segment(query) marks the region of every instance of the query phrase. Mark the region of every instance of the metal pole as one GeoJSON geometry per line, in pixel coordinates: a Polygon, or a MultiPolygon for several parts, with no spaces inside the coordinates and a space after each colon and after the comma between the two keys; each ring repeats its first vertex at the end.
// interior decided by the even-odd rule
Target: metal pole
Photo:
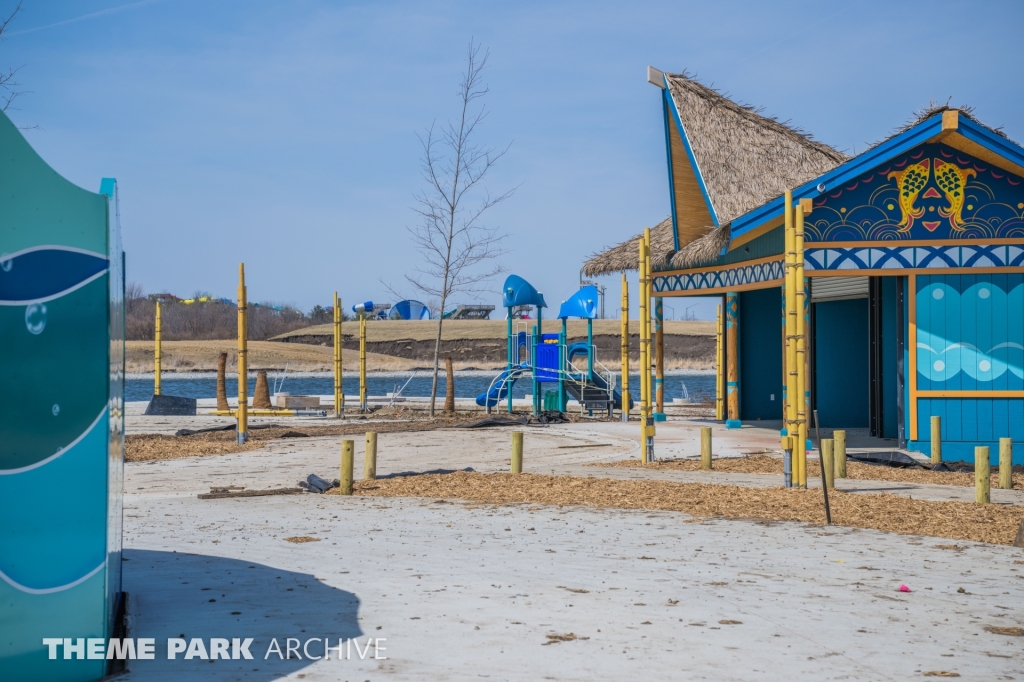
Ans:
{"type": "Polygon", "coordinates": [[[341,417],[344,413],[344,405],[342,351],[343,342],[341,308],[341,302],[335,290],[334,295],[333,317],[334,329],[334,399],[335,413],[336,417],[341,417]]]}
{"type": "Polygon", "coordinates": [[[629,314],[628,281],[624,272],[622,278],[621,330],[621,381],[622,385],[620,393],[621,397],[621,420],[625,422],[629,420],[629,405],[630,401],[629,380],[629,314]]]}
{"type": "Polygon", "coordinates": [[[154,374],[154,395],[161,395],[161,371],[162,349],[162,325],[161,304],[158,300],[156,303],[155,320],[154,374]]]}
{"type": "Polygon", "coordinates": [[[564,386],[565,376],[568,371],[567,342],[567,318],[562,318],[561,325],[561,331],[559,337],[559,376],[558,380],[559,410],[563,412],[566,410],[566,396],[564,386]]]}
{"type": "Polygon", "coordinates": [[[237,424],[237,441],[240,445],[248,441],[247,414],[248,410],[247,361],[247,293],[245,283],[244,263],[239,263],[238,309],[238,407],[236,412],[237,424]]]}
{"type": "MultiPolygon", "coordinates": [[[[512,414],[512,399],[511,388],[508,386],[513,364],[519,365],[518,348],[513,338],[513,329],[512,316],[513,306],[508,308],[507,320],[508,342],[508,359],[504,384],[507,392],[507,412],[512,414]]],[[[499,396],[501,387],[499,383],[499,396]]]]}

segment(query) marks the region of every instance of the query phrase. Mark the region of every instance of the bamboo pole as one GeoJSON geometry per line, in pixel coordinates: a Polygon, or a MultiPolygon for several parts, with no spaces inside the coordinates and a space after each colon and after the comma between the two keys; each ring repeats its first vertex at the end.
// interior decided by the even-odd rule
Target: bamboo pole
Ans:
{"type": "Polygon", "coordinates": [[[645,241],[642,237],[638,242],[639,256],[638,264],[639,308],[639,319],[640,377],[640,429],[641,461],[645,464],[649,462],[646,445],[648,436],[647,417],[649,394],[647,386],[650,376],[650,365],[648,355],[649,348],[646,333],[645,318],[649,318],[647,293],[645,283],[646,276],[645,269],[645,241]]]}
{"type": "Polygon", "coordinates": [[[1012,479],[1012,438],[1000,438],[999,443],[999,488],[1008,490],[1013,488],[1012,479]]]}
{"type": "Polygon", "coordinates": [[[629,373],[629,311],[628,282],[625,272],[622,276],[621,336],[621,419],[625,422],[629,420],[630,406],[629,373]]]}
{"type": "Polygon", "coordinates": [[[354,441],[346,439],[341,441],[340,485],[339,489],[339,493],[343,495],[353,495],[354,441]]]}
{"type": "Polygon", "coordinates": [[[988,446],[975,446],[975,470],[976,478],[975,482],[976,494],[976,503],[981,504],[986,504],[990,503],[990,451],[988,446]]]}
{"type": "Polygon", "coordinates": [[[511,463],[511,473],[522,473],[523,457],[523,431],[512,431],[511,463]]]}
{"type": "Polygon", "coordinates": [[[377,433],[370,431],[365,433],[364,470],[364,480],[376,480],[377,456],[377,433]]]}
{"type": "Polygon", "coordinates": [[[798,378],[796,356],[797,317],[796,294],[795,243],[792,198],[792,191],[786,190],[784,201],[785,259],[785,354],[786,380],[785,429],[790,451],[792,474],[792,482],[794,486],[800,486],[800,471],[797,459],[797,442],[799,438],[797,403],[798,387],[798,378]]]}
{"type": "Polygon", "coordinates": [[[154,358],[154,395],[161,395],[162,330],[162,320],[161,303],[157,300],[155,312],[155,335],[154,358]]]}
{"type": "Polygon", "coordinates": [[[647,314],[644,319],[646,344],[647,348],[647,363],[645,370],[647,392],[646,396],[647,412],[647,432],[648,462],[653,461],[653,439],[656,432],[656,428],[653,416],[655,401],[654,383],[652,379],[652,372],[654,364],[654,343],[652,326],[653,308],[653,285],[651,261],[651,228],[645,228],[643,237],[644,241],[644,271],[645,277],[644,292],[647,314]]]}
{"type": "Polygon", "coordinates": [[[360,409],[365,412],[368,408],[367,400],[366,369],[366,317],[360,317],[359,322],[359,376],[360,380],[359,391],[360,409]]]}
{"type": "Polygon", "coordinates": [[[664,419],[664,336],[663,301],[662,297],[655,297],[654,302],[654,335],[655,357],[655,412],[659,415],[658,419],[664,419]]]}
{"type": "Polygon", "coordinates": [[[809,395],[807,383],[807,346],[806,335],[807,319],[806,282],[804,274],[804,249],[803,245],[804,215],[803,207],[799,204],[794,207],[795,282],[796,287],[795,296],[797,310],[796,361],[798,392],[796,396],[799,439],[797,444],[798,462],[800,469],[800,486],[807,488],[807,457],[806,448],[809,419],[809,395]]]}
{"type": "Polygon", "coordinates": [[[343,368],[343,340],[342,327],[341,300],[335,290],[334,295],[333,317],[334,347],[334,395],[335,417],[342,417],[344,413],[343,368]]]}
{"type": "Polygon", "coordinates": [[[846,434],[846,430],[837,430],[833,432],[833,438],[835,445],[835,476],[838,478],[847,478],[846,434]]]}
{"type": "Polygon", "coordinates": [[[724,419],[724,369],[723,365],[724,355],[724,322],[722,306],[720,303],[717,307],[716,348],[716,420],[721,421],[724,419]]]}
{"type": "Polygon", "coordinates": [[[245,283],[244,263],[239,263],[238,305],[238,398],[237,419],[237,443],[242,444],[248,441],[248,427],[247,423],[248,409],[248,395],[247,374],[248,370],[247,355],[247,293],[245,283]]]}
{"type": "Polygon", "coordinates": [[[932,464],[936,464],[941,463],[942,459],[941,416],[931,416],[930,420],[931,438],[930,446],[931,448],[931,460],[932,464]]]}

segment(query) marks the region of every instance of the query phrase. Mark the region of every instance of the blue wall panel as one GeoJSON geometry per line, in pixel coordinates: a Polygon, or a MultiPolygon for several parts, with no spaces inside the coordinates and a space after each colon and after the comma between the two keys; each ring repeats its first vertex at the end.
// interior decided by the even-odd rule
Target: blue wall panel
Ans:
{"type": "Polygon", "coordinates": [[[782,398],[780,385],[782,374],[782,344],[779,307],[780,288],[740,292],[739,352],[740,356],[740,416],[742,420],[778,420],[782,418],[782,398]]]}
{"type": "Polygon", "coordinates": [[[815,302],[815,369],[814,373],[816,404],[821,426],[833,428],[863,428],[869,426],[869,354],[868,299],[815,302]]]}

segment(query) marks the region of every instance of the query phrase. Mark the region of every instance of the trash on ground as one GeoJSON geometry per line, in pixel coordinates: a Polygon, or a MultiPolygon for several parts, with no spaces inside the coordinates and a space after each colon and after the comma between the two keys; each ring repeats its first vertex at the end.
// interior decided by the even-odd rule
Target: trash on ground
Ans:
{"type": "Polygon", "coordinates": [[[336,479],[332,482],[327,481],[314,474],[310,474],[305,481],[299,481],[298,485],[303,489],[309,492],[314,493],[322,494],[333,488],[340,486],[340,480],[336,479]]]}
{"type": "Polygon", "coordinates": [[[279,495],[284,495],[299,494],[303,492],[303,488],[273,488],[275,489],[251,490],[227,491],[223,492],[213,492],[197,495],[198,499],[214,499],[238,497],[249,497],[279,495]]]}

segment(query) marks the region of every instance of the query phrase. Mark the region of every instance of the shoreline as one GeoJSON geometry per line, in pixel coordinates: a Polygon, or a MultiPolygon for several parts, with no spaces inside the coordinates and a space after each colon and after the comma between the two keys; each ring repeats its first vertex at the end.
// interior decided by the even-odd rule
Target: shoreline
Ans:
{"type": "MultiPolygon", "coordinates": [[[[216,370],[183,372],[165,371],[161,373],[161,381],[208,379],[215,379],[217,374],[216,370]]],[[[367,371],[367,376],[380,377],[432,377],[432,370],[416,370],[405,371],[383,370],[367,371]]],[[[311,378],[333,378],[333,372],[329,371],[287,372],[281,371],[268,371],[268,377],[311,378]]],[[[664,376],[714,376],[714,369],[674,369],[665,371],[664,376]]],[[[504,369],[484,370],[454,370],[455,376],[492,376],[504,369]]],[[[155,376],[154,372],[146,373],[124,373],[125,380],[152,380],[155,376]]],[[[238,376],[237,372],[227,372],[224,378],[237,380],[238,376]]],[[[358,376],[358,371],[345,371],[344,376],[358,376]]],[[[256,372],[249,372],[249,379],[256,379],[256,372]]],[[[439,371],[440,376],[445,375],[442,367],[439,371]]],[[[636,376],[638,372],[631,371],[630,376],[636,376]]]]}

